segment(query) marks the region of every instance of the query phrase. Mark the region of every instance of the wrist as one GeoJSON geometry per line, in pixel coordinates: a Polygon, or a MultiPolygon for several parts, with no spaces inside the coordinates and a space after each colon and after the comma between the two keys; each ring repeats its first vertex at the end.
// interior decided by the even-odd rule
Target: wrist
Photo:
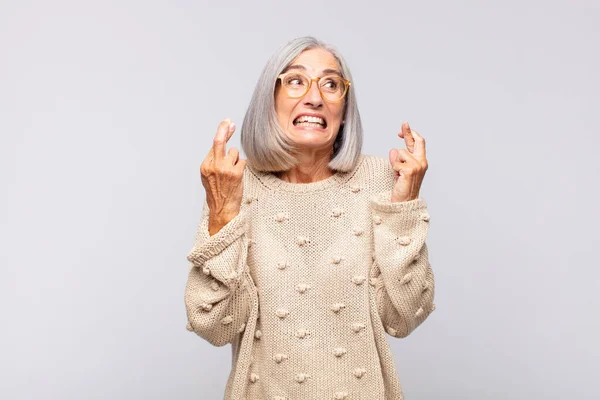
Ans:
{"type": "Polygon", "coordinates": [[[208,227],[209,233],[212,235],[217,232],[235,218],[236,215],[226,214],[220,214],[214,215],[209,216],[208,227]]]}

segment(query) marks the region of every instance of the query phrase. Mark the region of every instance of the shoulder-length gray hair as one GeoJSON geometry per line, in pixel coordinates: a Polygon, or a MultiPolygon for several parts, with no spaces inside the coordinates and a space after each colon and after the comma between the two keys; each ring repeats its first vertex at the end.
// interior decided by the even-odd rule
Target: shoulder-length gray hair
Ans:
{"type": "MultiPolygon", "coordinates": [[[[329,51],[336,58],[343,77],[352,81],[351,73],[343,58],[335,48],[322,42],[311,36],[295,38],[283,46],[270,58],[262,72],[245,115],[241,131],[241,145],[247,158],[247,165],[259,171],[284,171],[291,168],[299,162],[294,155],[297,149],[293,142],[286,136],[278,122],[275,106],[275,92],[278,75],[286,68],[305,50],[319,48],[329,51]]],[[[352,170],[358,161],[362,149],[363,131],[354,89],[354,81],[345,98],[344,122],[341,126],[333,146],[333,155],[328,165],[332,170],[346,172],[352,170]]]]}

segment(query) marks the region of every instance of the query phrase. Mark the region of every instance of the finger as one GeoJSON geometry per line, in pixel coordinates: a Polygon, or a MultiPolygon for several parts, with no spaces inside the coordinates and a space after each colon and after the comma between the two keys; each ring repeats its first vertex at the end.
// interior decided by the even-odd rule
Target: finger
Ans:
{"type": "Polygon", "coordinates": [[[399,150],[395,148],[390,150],[389,155],[390,163],[393,169],[397,172],[401,170],[403,166],[415,164],[417,162],[411,154],[405,149],[401,149],[399,150]]]}
{"type": "Polygon", "coordinates": [[[416,158],[422,160],[426,158],[426,149],[425,140],[417,131],[413,130],[411,130],[412,133],[415,139],[415,146],[414,153],[413,153],[416,158]]]}
{"type": "Polygon", "coordinates": [[[390,163],[393,169],[397,171],[397,165],[395,165],[399,162],[398,157],[398,150],[394,148],[392,149],[391,149],[389,153],[389,157],[390,163]]]}
{"type": "Polygon", "coordinates": [[[406,149],[399,149],[398,152],[398,159],[400,163],[405,165],[408,164],[412,165],[416,165],[419,163],[418,162],[412,153],[411,153],[406,149]]]}
{"type": "Polygon", "coordinates": [[[239,151],[234,147],[231,147],[227,153],[227,155],[232,161],[233,165],[234,165],[238,162],[239,158],[239,151]]]}
{"type": "Polygon", "coordinates": [[[222,160],[226,156],[225,152],[226,148],[226,144],[228,140],[233,132],[232,125],[234,129],[236,127],[229,118],[224,120],[220,123],[218,127],[217,132],[213,140],[213,155],[216,160],[222,160]]]}
{"type": "MultiPolygon", "coordinates": [[[[236,128],[236,126],[232,121],[227,132],[226,142],[228,142],[232,136],[236,128]]],[[[237,158],[235,158],[239,156],[239,154],[235,157],[234,158],[234,165],[237,161],[237,158]]],[[[237,149],[234,150],[237,151],[237,149]]]]}
{"type": "Polygon", "coordinates": [[[235,164],[234,168],[239,168],[242,172],[245,169],[246,165],[246,160],[239,158],[237,163],[235,164]]]}
{"type": "Polygon", "coordinates": [[[402,125],[402,137],[404,138],[408,151],[412,153],[414,149],[415,140],[412,134],[412,132],[408,122],[406,120],[402,125]]]}

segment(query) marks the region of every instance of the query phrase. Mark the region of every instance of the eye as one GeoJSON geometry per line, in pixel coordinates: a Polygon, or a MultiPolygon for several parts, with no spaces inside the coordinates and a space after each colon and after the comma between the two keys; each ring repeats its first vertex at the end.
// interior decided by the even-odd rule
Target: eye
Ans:
{"type": "Polygon", "coordinates": [[[292,74],[292,75],[287,76],[285,79],[285,85],[292,86],[301,86],[306,84],[306,79],[299,75],[292,74]]]}
{"type": "Polygon", "coordinates": [[[325,89],[334,91],[339,89],[341,85],[341,81],[336,77],[328,77],[324,79],[323,78],[320,86],[325,89]]]}

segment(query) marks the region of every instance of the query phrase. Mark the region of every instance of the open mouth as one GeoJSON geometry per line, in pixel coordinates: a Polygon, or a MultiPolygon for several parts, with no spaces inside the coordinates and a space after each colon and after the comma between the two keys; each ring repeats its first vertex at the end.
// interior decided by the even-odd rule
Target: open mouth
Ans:
{"type": "Polygon", "coordinates": [[[319,117],[302,115],[298,117],[293,121],[293,125],[301,127],[301,126],[308,127],[326,128],[327,124],[325,120],[319,117]]]}

